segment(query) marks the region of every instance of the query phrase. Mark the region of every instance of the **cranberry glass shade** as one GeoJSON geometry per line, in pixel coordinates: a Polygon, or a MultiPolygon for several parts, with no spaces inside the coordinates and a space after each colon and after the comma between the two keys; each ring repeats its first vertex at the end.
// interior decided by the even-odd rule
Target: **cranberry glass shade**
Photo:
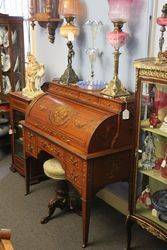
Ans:
{"type": "Polygon", "coordinates": [[[163,17],[159,17],[158,19],[157,17],[157,24],[161,26],[167,26],[167,18],[163,17]]]}
{"type": "Polygon", "coordinates": [[[128,34],[128,33],[121,31],[115,31],[107,33],[107,39],[110,44],[117,50],[125,44],[127,40],[129,35],[128,34]]]}
{"type": "Polygon", "coordinates": [[[78,12],[78,0],[59,0],[59,15],[62,16],[66,17],[73,16],[77,16],[78,12]]]}
{"type": "Polygon", "coordinates": [[[109,4],[109,9],[110,7],[109,13],[109,17],[111,20],[112,21],[120,21],[125,22],[129,19],[131,6],[133,1],[134,0],[108,0],[109,4]]]}

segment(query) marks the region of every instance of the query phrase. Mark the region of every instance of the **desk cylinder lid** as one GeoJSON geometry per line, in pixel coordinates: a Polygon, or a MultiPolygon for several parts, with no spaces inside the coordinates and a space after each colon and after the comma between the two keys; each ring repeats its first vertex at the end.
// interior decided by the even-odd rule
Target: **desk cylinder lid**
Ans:
{"type": "Polygon", "coordinates": [[[33,101],[30,105],[26,113],[25,126],[33,130],[42,136],[47,136],[50,140],[58,143],[67,148],[67,143],[69,147],[74,147],[81,151],[85,153],[92,153],[104,150],[110,149],[112,141],[116,132],[117,115],[113,113],[101,110],[97,108],[87,105],[62,97],[55,96],[49,93],[45,93],[33,101]]]}

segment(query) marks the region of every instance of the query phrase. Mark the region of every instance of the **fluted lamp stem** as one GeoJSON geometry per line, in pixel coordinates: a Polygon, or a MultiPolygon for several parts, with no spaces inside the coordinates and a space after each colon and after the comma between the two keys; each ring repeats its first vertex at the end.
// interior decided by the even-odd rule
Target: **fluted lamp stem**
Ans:
{"type": "Polygon", "coordinates": [[[119,67],[119,56],[122,54],[118,51],[120,50],[115,50],[113,54],[114,54],[114,75],[112,80],[108,85],[102,92],[102,94],[110,96],[116,98],[116,97],[127,96],[131,94],[125,89],[121,83],[121,82],[118,77],[119,67]]]}
{"type": "Polygon", "coordinates": [[[120,46],[125,42],[125,41],[127,34],[121,31],[124,23],[122,22],[115,21],[114,23],[113,21],[114,27],[114,32],[110,32],[108,35],[108,39],[112,46],[113,45],[115,49],[114,53],[114,73],[113,78],[109,83],[106,88],[102,91],[102,94],[110,96],[115,98],[116,97],[127,96],[131,94],[124,88],[124,87],[118,77],[119,71],[119,58],[121,54],[119,51],[120,46]],[[119,40],[119,36],[122,36],[123,36],[123,38],[121,37],[120,41],[119,40]],[[119,46],[119,41],[120,43],[120,45],[119,46]],[[125,39],[123,40],[121,39],[125,39]]]}

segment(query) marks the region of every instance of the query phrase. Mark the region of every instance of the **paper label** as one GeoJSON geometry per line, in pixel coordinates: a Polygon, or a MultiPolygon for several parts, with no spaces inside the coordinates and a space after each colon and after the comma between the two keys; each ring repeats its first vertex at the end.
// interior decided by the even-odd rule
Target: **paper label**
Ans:
{"type": "Polygon", "coordinates": [[[122,113],[122,119],[124,120],[128,120],[130,115],[130,114],[129,110],[125,109],[122,113]]]}
{"type": "Polygon", "coordinates": [[[9,129],[9,135],[12,135],[13,134],[13,130],[11,129],[9,129]]]}
{"type": "Polygon", "coordinates": [[[163,168],[167,167],[166,166],[166,160],[163,160],[161,166],[163,168]]]}
{"type": "Polygon", "coordinates": [[[74,41],[74,33],[73,32],[69,32],[68,35],[68,41],[74,41]]]}

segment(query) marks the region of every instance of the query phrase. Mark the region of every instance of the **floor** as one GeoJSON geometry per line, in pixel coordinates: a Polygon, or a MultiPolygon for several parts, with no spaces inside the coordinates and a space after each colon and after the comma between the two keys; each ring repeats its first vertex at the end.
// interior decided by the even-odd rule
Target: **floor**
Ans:
{"type": "MultiPolygon", "coordinates": [[[[52,197],[55,187],[55,180],[47,180],[35,185],[31,186],[32,193],[28,196],[24,196],[25,186],[24,178],[17,173],[13,173],[9,170],[11,158],[8,154],[4,159],[0,161],[0,228],[10,228],[12,231],[12,240],[15,250],[77,250],[81,249],[82,241],[82,230],[81,217],[75,214],[69,213],[65,214],[58,210],[56,211],[55,216],[47,225],[41,225],[40,222],[41,218],[47,214],[47,206],[48,200],[52,197]]],[[[123,250],[126,246],[126,230],[125,223],[126,217],[99,199],[95,199],[92,211],[90,229],[88,250],[123,250]]],[[[145,231],[141,230],[138,226],[134,225],[133,229],[132,246],[132,250],[166,250],[167,248],[164,242],[160,241],[145,231]]]]}

